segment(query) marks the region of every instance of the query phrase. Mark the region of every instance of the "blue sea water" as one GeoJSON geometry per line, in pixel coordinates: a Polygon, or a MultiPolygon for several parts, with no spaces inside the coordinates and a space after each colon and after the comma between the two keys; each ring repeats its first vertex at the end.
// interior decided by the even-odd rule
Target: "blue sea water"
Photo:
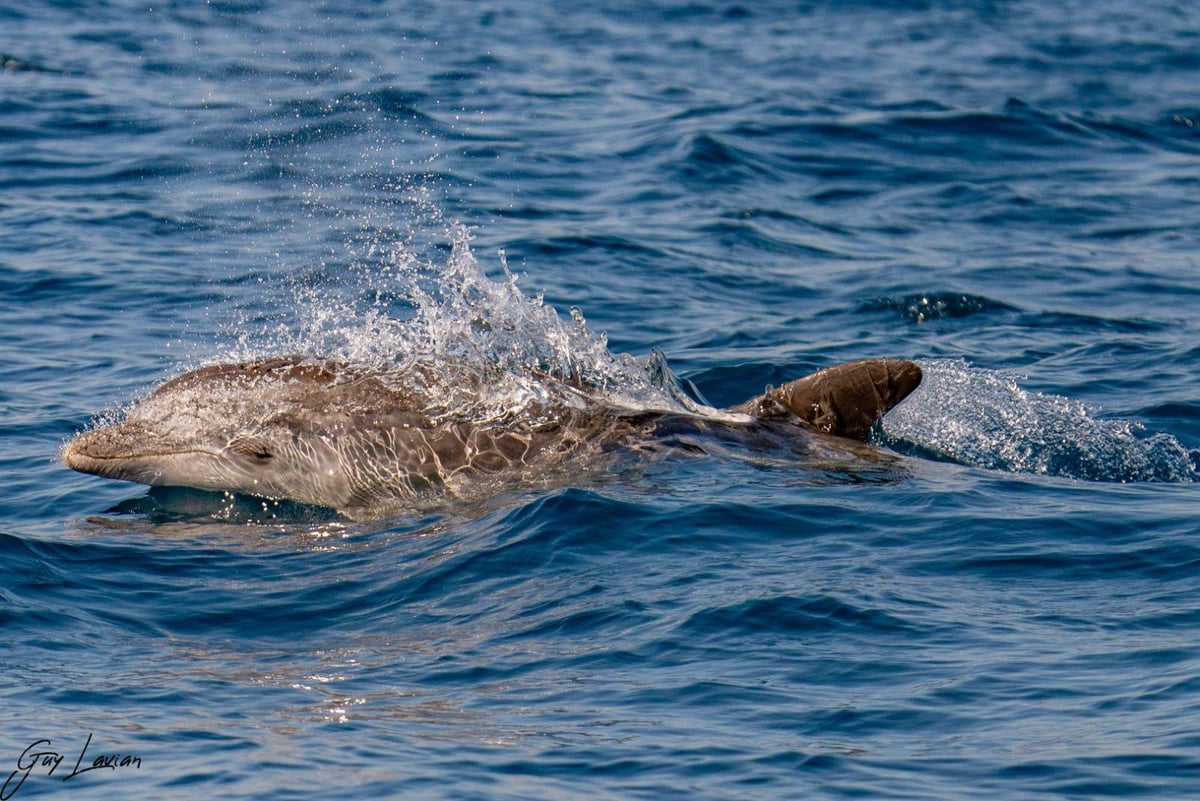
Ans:
{"type": "MultiPolygon", "coordinates": [[[[220,1],[182,4],[34,0],[0,5],[0,702],[0,794],[14,798],[877,799],[1200,798],[1200,266],[1200,10],[1184,2],[676,2],[548,3],[220,1]],[[727,441],[701,457],[679,455],[500,493],[490,501],[368,522],[261,501],[146,489],[69,472],[56,458],[67,437],[176,372],[226,357],[298,349],[378,358],[412,322],[415,291],[473,303],[453,282],[468,267],[505,286],[504,262],[542,325],[585,318],[593,361],[606,349],[654,364],[658,348],[683,385],[718,406],[837,361],[888,355],[920,360],[927,382],[875,432],[879,458],[820,464],[727,441]],[[71,773],[114,753],[114,768],[71,773]]],[[[433,334],[463,329],[453,314],[433,334]]]]}

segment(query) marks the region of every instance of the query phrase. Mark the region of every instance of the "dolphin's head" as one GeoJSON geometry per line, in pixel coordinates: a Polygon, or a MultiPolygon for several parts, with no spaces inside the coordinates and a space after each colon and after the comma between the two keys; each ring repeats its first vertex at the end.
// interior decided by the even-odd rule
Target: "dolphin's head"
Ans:
{"type": "Polygon", "coordinates": [[[351,482],[334,443],[339,420],[328,412],[338,382],[329,364],[292,359],[280,359],[257,363],[213,366],[188,373],[168,382],[126,411],[122,420],[80,433],[67,443],[61,456],[67,466],[83,472],[152,485],[181,486],[289,499],[338,508],[348,503],[352,493],[351,482]]]}

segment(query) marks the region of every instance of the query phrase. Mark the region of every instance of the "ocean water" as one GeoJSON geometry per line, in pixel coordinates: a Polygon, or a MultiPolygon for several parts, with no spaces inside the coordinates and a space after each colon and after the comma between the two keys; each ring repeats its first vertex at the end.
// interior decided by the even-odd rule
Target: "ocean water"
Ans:
{"type": "Polygon", "coordinates": [[[547,3],[223,1],[181,4],[33,0],[0,6],[0,733],[0,798],[885,799],[1200,798],[1200,205],[1200,10],[1183,2],[679,2],[547,3]],[[559,362],[635,401],[644,378],[672,374],[696,400],[723,407],[831,363],[880,355],[917,359],[927,381],[874,432],[874,455],[819,461],[729,438],[694,453],[625,461],[486,498],[367,522],[264,500],[145,488],[73,473],[57,461],[65,439],[179,371],[232,357],[301,351],[380,364],[409,346],[496,363],[559,362]]]}

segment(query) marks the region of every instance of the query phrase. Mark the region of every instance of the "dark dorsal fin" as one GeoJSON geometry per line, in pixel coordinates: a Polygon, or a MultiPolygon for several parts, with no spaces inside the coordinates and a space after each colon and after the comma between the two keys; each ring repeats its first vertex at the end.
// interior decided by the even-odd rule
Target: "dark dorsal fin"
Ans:
{"type": "Polygon", "coordinates": [[[922,371],[915,363],[898,359],[872,359],[835,365],[791,382],[737,406],[731,410],[764,418],[790,413],[815,430],[864,441],[875,422],[907,396],[921,383],[922,371]]]}

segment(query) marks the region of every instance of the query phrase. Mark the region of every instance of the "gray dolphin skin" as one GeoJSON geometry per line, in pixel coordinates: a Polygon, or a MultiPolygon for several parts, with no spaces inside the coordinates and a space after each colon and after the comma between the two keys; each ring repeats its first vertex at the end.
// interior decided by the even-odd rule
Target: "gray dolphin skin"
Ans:
{"type": "MultiPolygon", "coordinates": [[[[500,418],[480,423],[452,413],[431,413],[430,398],[414,387],[429,385],[420,375],[399,383],[382,374],[328,360],[290,356],[200,368],[169,380],[127,411],[121,421],[79,433],[62,450],[64,464],[81,472],[157,486],[176,486],[237,493],[330,507],[352,516],[373,506],[398,506],[442,493],[453,495],[490,477],[500,482],[540,464],[560,464],[573,455],[632,446],[654,435],[664,418],[682,415],[613,409],[579,391],[580,403],[547,405],[518,424],[500,418]]],[[[786,427],[800,437],[816,434],[865,440],[875,422],[920,385],[921,369],[912,362],[896,359],[871,359],[832,366],[774,389],[728,410],[736,414],[702,423],[735,431],[766,425],[786,427]]]]}

